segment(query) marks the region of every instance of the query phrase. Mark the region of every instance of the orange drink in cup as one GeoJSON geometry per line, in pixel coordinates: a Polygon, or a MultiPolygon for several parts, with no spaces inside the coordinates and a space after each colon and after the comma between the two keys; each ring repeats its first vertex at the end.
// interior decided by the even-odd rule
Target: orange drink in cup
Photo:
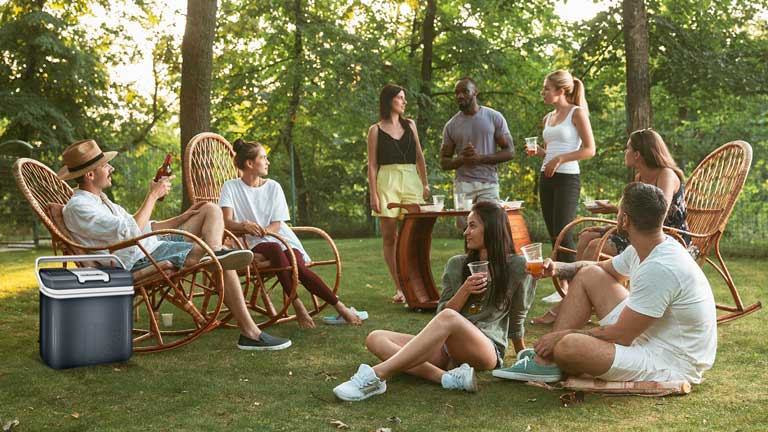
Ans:
{"type": "Polygon", "coordinates": [[[529,273],[533,275],[538,275],[542,273],[543,269],[542,244],[540,243],[533,243],[522,247],[521,250],[526,260],[526,266],[529,273]]]}
{"type": "Polygon", "coordinates": [[[536,154],[537,152],[537,137],[527,137],[529,138],[525,138],[526,147],[526,151],[527,155],[532,156],[536,154]]]}

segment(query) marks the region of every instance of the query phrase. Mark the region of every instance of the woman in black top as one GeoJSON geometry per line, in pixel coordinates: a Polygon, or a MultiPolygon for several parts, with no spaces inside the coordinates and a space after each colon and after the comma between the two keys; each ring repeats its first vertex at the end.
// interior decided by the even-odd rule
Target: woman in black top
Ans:
{"type": "MultiPolygon", "coordinates": [[[[404,88],[389,83],[381,91],[379,101],[379,121],[371,126],[368,131],[368,176],[372,214],[379,217],[382,235],[384,257],[392,278],[396,282],[395,269],[395,247],[397,236],[397,219],[401,213],[401,209],[388,209],[387,205],[392,202],[401,203],[422,203],[429,195],[425,160],[420,145],[416,126],[414,121],[403,117],[406,104],[404,88]]],[[[405,301],[402,291],[398,290],[391,300],[397,304],[405,301]]]]}

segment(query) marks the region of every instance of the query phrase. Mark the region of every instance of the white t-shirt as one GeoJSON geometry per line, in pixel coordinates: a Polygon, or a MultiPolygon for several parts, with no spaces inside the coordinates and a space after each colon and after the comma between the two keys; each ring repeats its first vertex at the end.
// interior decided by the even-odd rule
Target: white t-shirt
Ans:
{"type": "MultiPolygon", "coordinates": [[[[285,239],[291,247],[300,250],[304,257],[305,262],[309,262],[310,258],[296,235],[285,222],[290,219],[287,202],[283,190],[279,183],[269,179],[259,188],[246,185],[239,177],[225,182],[222,188],[219,206],[223,208],[232,208],[235,222],[241,222],[247,220],[254,222],[265,228],[272,222],[280,221],[280,228],[277,234],[285,239]]],[[[278,243],[285,250],[284,245],[272,236],[259,237],[247,235],[248,248],[252,248],[259,243],[267,241],[278,243]]]]}
{"type": "Polygon", "coordinates": [[[670,355],[674,363],[671,367],[685,374],[688,380],[694,383],[701,382],[702,372],[711,368],[716,357],[717,341],[717,329],[715,304],[711,288],[703,272],[684,247],[669,236],[663,242],[656,246],[641,263],[634,247],[630,246],[621,254],[613,258],[612,263],[615,271],[630,277],[630,291],[626,305],[633,311],[659,319],[636,339],[634,343],[640,343],[652,350],[662,350],[670,355]]]}
{"type": "MultiPolygon", "coordinates": [[[[110,201],[105,194],[97,195],[78,188],[63,209],[63,216],[65,224],[75,241],[85,246],[105,246],[133,238],[151,231],[151,224],[147,223],[143,231],[139,228],[133,215],[129,214],[124,208],[110,201]]],[[[117,250],[113,254],[119,258],[128,270],[145,255],[137,245],[117,250]]],[[[156,236],[150,236],[139,241],[150,254],[158,247],[160,243],[156,236]]],[[[107,254],[106,249],[97,253],[107,254]]]]}

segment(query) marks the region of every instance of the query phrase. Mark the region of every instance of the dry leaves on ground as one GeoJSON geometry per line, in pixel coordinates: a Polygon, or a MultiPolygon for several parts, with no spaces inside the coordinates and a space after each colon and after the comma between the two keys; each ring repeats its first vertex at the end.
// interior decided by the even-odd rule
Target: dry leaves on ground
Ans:
{"type": "Polygon", "coordinates": [[[18,419],[14,419],[7,422],[3,425],[2,431],[4,432],[8,432],[12,430],[15,427],[19,425],[19,421],[18,419]]]}
{"type": "Polygon", "coordinates": [[[348,429],[351,427],[350,426],[343,422],[339,420],[331,420],[329,423],[332,425],[336,426],[337,429],[348,429]]]}

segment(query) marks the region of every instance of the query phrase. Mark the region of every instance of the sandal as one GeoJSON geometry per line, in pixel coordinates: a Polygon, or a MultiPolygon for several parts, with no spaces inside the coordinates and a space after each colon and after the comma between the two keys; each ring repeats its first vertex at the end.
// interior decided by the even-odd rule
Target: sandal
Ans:
{"type": "Polygon", "coordinates": [[[530,320],[530,324],[535,325],[548,325],[553,324],[557,316],[557,312],[556,312],[551,308],[546,311],[544,315],[534,318],[530,320]],[[549,315],[552,317],[550,321],[549,315]]]}

